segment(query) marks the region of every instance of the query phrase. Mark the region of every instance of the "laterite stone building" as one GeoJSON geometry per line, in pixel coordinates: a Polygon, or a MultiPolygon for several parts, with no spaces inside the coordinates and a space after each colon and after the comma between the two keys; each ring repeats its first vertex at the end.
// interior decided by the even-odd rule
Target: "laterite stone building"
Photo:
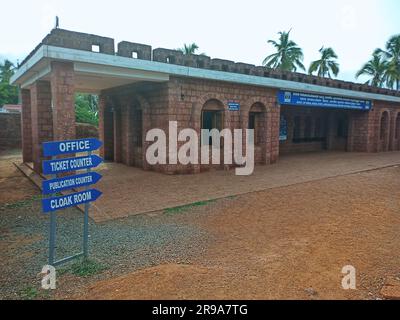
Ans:
{"type": "Polygon", "coordinates": [[[167,134],[170,121],[178,121],[178,129],[193,128],[200,134],[201,129],[250,128],[255,130],[256,142],[255,155],[257,164],[271,164],[278,160],[280,154],[324,150],[334,150],[346,152],[383,152],[400,150],[400,92],[353,83],[288,72],[283,72],[252,65],[207,57],[203,55],[184,55],[179,51],[164,49],[152,50],[151,46],[123,41],[118,44],[116,51],[114,40],[110,38],[58,29],[54,29],[21,64],[11,81],[21,87],[22,113],[23,162],[33,162],[35,171],[40,172],[42,159],[41,143],[45,141],[75,139],[75,122],[74,93],[99,93],[99,135],[104,144],[101,153],[106,160],[165,173],[197,173],[210,167],[203,165],[167,165],[149,166],[144,155],[149,144],[145,141],[146,133],[153,128],[164,129],[167,134]]]}

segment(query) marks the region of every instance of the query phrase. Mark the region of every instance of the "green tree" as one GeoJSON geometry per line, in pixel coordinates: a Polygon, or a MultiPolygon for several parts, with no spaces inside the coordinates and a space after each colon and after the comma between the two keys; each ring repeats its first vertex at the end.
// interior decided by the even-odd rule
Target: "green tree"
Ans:
{"type": "Polygon", "coordinates": [[[356,74],[356,79],[362,75],[366,75],[371,77],[366,83],[372,86],[381,87],[383,86],[386,80],[386,74],[388,67],[388,63],[378,52],[374,52],[372,59],[365,64],[356,74]]]}
{"type": "Polygon", "coordinates": [[[18,103],[18,87],[10,85],[10,79],[14,73],[15,68],[12,62],[6,59],[3,63],[0,64],[0,107],[6,104],[14,104],[18,103]]]}
{"type": "Polygon", "coordinates": [[[308,71],[310,75],[316,72],[319,77],[327,77],[331,78],[331,73],[336,77],[339,72],[339,64],[335,61],[338,57],[332,48],[326,48],[322,47],[319,51],[321,54],[321,59],[311,62],[310,66],[308,71]]]}
{"type": "Polygon", "coordinates": [[[287,32],[279,32],[279,41],[269,40],[268,43],[272,44],[276,50],[276,52],[266,57],[263,62],[263,65],[270,68],[282,70],[287,71],[297,71],[297,68],[301,69],[305,71],[305,68],[302,62],[304,58],[302,50],[295,42],[289,39],[291,31],[287,32]]]}
{"type": "Polygon", "coordinates": [[[196,52],[199,48],[197,44],[195,43],[191,43],[193,44],[184,44],[184,47],[179,49],[177,49],[183,53],[183,54],[188,55],[195,54],[196,52]]]}
{"type": "Polygon", "coordinates": [[[400,90],[400,33],[399,35],[395,35],[390,38],[386,44],[385,50],[379,49],[376,50],[375,53],[382,56],[387,62],[386,79],[386,85],[390,88],[396,87],[397,90],[400,90]]]}
{"type": "Polygon", "coordinates": [[[75,101],[76,121],[80,123],[86,123],[91,124],[97,126],[98,124],[98,96],[93,95],[89,94],[76,94],[75,101]]]}

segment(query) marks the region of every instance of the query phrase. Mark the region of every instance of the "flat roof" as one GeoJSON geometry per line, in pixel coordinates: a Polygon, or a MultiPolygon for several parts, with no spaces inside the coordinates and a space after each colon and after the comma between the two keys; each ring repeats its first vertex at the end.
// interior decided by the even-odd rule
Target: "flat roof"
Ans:
{"type": "Polygon", "coordinates": [[[102,90],[126,84],[142,81],[164,82],[169,80],[170,76],[174,76],[219,81],[286,90],[305,92],[366,100],[376,100],[400,103],[400,97],[387,95],[329,87],[286,80],[250,75],[213,70],[190,67],[154,61],[137,59],[81,50],[45,45],[41,45],[38,49],[16,72],[11,79],[11,83],[25,88],[38,80],[48,80],[51,69],[51,61],[65,61],[74,63],[74,69],[76,73],[76,91],[97,93],[102,90]]]}

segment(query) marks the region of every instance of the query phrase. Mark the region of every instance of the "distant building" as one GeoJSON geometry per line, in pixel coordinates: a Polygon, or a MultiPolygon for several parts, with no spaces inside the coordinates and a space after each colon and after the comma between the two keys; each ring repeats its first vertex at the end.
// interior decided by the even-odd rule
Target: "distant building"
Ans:
{"type": "Polygon", "coordinates": [[[0,107],[0,112],[7,113],[21,113],[22,106],[18,104],[5,104],[1,109],[0,107]]]}

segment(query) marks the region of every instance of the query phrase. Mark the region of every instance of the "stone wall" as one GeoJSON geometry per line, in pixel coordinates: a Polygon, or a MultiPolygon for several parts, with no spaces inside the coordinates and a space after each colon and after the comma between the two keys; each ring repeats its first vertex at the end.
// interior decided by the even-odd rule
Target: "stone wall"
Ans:
{"type": "Polygon", "coordinates": [[[21,148],[21,113],[0,113],[0,149],[4,149],[21,148]]]}
{"type": "Polygon", "coordinates": [[[136,53],[136,58],[140,59],[191,67],[244,74],[298,82],[342,89],[395,96],[400,96],[400,91],[391,90],[383,88],[373,87],[368,85],[313,76],[301,73],[281,71],[240,62],[236,63],[229,60],[215,58],[213,59],[204,55],[185,55],[181,52],[176,50],[162,48],[152,49],[150,45],[129,42],[123,41],[118,44],[118,50],[115,51],[114,39],[95,35],[59,29],[53,29],[21,64],[22,65],[38,50],[41,45],[49,45],[88,51],[92,51],[92,45],[99,46],[99,53],[134,58],[131,53],[136,53]]]}

